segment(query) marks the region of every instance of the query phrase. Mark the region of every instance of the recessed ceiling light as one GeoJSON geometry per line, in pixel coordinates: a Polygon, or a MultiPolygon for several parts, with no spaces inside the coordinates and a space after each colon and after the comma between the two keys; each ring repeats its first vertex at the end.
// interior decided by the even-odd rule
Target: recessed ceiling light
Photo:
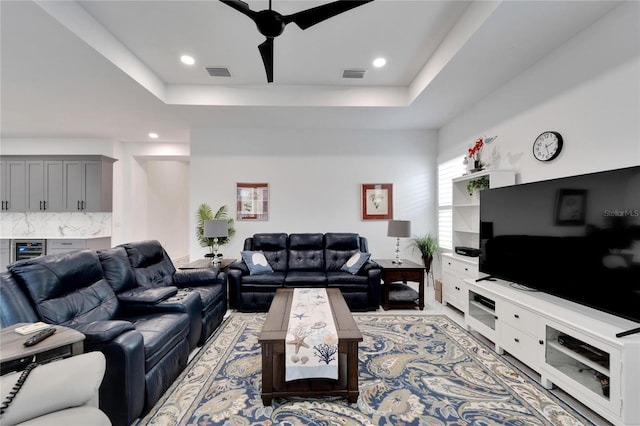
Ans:
{"type": "Polygon", "coordinates": [[[381,57],[377,58],[373,61],[373,66],[376,67],[383,67],[386,63],[386,59],[381,57]]]}
{"type": "Polygon", "coordinates": [[[148,135],[149,137],[153,139],[156,139],[160,136],[157,133],[151,132],[148,135]]]}
{"type": "Polygon", "coordinates": [[[195,59],[192,57],[188,55],[182,55],[180,59],[183,63],[188,65],[192,65],[195,63],[195,59]]]}

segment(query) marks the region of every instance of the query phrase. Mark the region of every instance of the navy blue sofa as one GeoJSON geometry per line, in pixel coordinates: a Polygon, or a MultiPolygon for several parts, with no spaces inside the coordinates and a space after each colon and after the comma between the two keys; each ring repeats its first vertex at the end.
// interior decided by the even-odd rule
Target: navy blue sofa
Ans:
{"type": "Polygon", "coordinates": [[[164,250],[157,241],[143,241],[100,251],[84,250],[20,261],[9,265],[8,271],[0,274],[0,326],[41,321],[73,328],[85,334],[85,351],[101,351],[106,357],[106,373],[100,389],[100,407],[107,415],[114,426],[129,426],[149,411],[186,366],[190,350],[205,341],[222,321],[227,308],[226,275],[217,269],[176,271],[164,250]]]}
{"type": "Polygon", "coordinates": [[[375,262],[368,260],[356,274],[343,271],[342,267],[356,252],[369,253],[367,239],[355,233],[291,233],[261,233],[245,239],[244,251],[262,251],[274,272],[266,274],[252,275],[245,261],[239,261],[230,265],[228,273],[230,300],[231,307],[244,312],[264,312],[268,310],[277,289],[291,287],[320,287],[340,289],[351,311],[365,311],[378,310],[380,303],[380,288],[381,270],[375,262]]]}

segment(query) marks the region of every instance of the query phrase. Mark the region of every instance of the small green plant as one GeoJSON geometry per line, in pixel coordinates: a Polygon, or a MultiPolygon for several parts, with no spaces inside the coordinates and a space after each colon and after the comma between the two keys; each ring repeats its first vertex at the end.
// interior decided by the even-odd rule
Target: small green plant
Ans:
{"type": "Polygon", "coordinates": [[[487,176],[483,176],[476,179],[470,180],[467,184],[467,190],[470,196],[473,195],[474,192],[478,190],[488,189],[489,187],[489,179],[487,176]]]}
{"type": "Polygon", "coordinates": [[[196,217],[197,221],[196,228],[196,235],[199,242],[202,247],[209,247],[211,253],[213,253],[214,238],[204,238],[204,223],[208,220],[226,220],[228,227],[228,237],[223,237],[218,239],[218,245],[221,246],[229,242],[231,238],[235,233],[234,223],[234,219],[229,217],[226,204],[219,208],[215,214],[213,212],[210,206],[206,203],[202,203],[197,210],[196,217]]]}
{"type": "Polygon", "coordinates": [[[416,236],[410,239],[410,244],[413,250],[419,250],[426,268],[428,273],[431,267],[431,263],[434,257],[439,251],[439,246],[438,239],[430,234],[426,234],[421,236],[416,236]]]}
{"type": "Polygon", "coordinates": [[[434,256],[439,250],[439,244],[437,238],[429,234],[425,234],[427,235],[413,237],[410,241],[410,244],[414,250],[419,250],[422,256],[434,256]]]}

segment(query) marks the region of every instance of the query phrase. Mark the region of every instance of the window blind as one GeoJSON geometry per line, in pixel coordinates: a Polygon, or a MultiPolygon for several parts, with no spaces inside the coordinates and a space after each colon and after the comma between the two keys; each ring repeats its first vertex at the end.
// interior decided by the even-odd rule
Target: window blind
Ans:
{"type": "Polygon", "coordinates": [[[452,179],[456,177],[462,176],[466,169],[461,158],[458,157],[439,164],[438,169],[438,237],[440,248],[447,250],[452,250],[452,202],[452,179]]]}

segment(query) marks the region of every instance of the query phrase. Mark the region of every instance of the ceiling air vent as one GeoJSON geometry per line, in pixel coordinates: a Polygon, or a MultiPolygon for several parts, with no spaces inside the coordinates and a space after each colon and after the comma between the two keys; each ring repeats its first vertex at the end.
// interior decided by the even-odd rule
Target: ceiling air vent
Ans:
{"type": "Polygon", "coordinates": [[[363,79],[365,75],[366,71],[365,69],[344,69],[342,73],[342,78],[347,79],[363,79]]]}
{"type": "Polygon", "coordinates": [[[231,77],[231,74],[228,68],[224,67],[207,67],[205,68],[211,77],[231,77]]]}

